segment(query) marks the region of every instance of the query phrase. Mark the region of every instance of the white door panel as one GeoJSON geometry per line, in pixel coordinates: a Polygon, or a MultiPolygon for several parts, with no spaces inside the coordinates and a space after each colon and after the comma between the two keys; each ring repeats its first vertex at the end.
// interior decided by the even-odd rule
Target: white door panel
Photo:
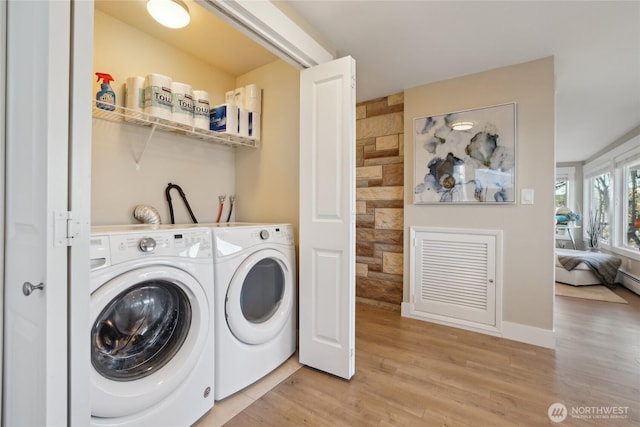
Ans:
{"type": "Polygon", "coordinates": [[[67,211],[67,185],[70,23],[71,9],[69,1],[42,2],[27,2],[7,1],[7,31],[6,154],[5,283],[4,315],[6,324],[3,393],[4,426],[67,425],[67,247],[53,247],[54,212],[67,211]],[[44,288],[26,295],[22,292],[25,281],[35,285],[42,283],[44,288]]]}
{"type": "Polygon", "coordinates": [[[355,371],[355,132],[355,62],[350,56],[301,71],[300,210],[300,325],[299,356],[302,363],[344,378],[351,378],[355,371]]]}
{"type": "Polygon", "coordinates": [[[91,145],[92,125],[91,110],[87,101],[93,99],[93,22],[94,6],[93,1],[73,1],[72,28],[71,92],[73,97],[70,108],[72,119],[70,128],[69,183],[69,206],[73,216],[74,232],[77,232],[69,256],[69,345],[68,426],[86,426],[90,423],[89,375],[91,366],[90,359],[90,346],[87,342],[90,332],[89,308],[90,296],[87,287],[90,275],[88,257],[89,251],[91,188],[91,145]]]}
{"type": "MultiPolygon", "coordinates": [[[[4,155],[6,145],[5,134],[5,118],[4,107],[6,104],[6,79],[0,79],[0,111],[0,210],[0,241],[5,242],[4,226],[5,222],[4,214],[5,206],[5,196],[4,192],[5,184],[4,178],[5,174],[4,155]]],[[[0,247],[0,302],[0,342],[0,379],[4,378],[3,372],[4,362],[4,337],[3,333],[5,325],[4,318],[4,243],[0,247]]],[[[6,76],[6,31],[0,31],[0,76],[6,76]]],[[[7,13],[6,1],[0,2],[0,27],[6,28],[7,20],[7,13]]],[[[0,423],[3,417],[2,401],[3,403],[2,385],[4,381],[0,381],[0,423]]]]}

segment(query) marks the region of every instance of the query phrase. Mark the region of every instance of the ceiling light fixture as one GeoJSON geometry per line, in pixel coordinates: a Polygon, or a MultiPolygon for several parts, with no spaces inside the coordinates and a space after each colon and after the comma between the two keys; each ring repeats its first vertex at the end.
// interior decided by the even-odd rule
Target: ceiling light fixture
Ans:
{"type": "Polygon", "coordinates": [[[474,125],[473,122],[465,121],[458,121],[451,123],[450,127],[454,130],[459,131],[463,131],[471,129],[474,125]]]}
{"type": "Polygon", "coordinates": [[[149,0],[147,3],[147,10],[152,17],[163,26],[174,29],[183,28],[190,22],[190,15],[186,4],[180,0],[149,0]]]}

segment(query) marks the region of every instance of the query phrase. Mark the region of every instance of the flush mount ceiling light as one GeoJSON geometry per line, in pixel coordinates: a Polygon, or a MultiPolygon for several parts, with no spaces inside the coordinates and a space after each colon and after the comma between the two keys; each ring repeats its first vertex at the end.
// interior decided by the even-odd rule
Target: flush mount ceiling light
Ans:
{"type": "Polygon", "coordinates": [[[473,122],[467,121],[458,121],[451,123],[450,126],[453,130],[459,131],[463,131],[471,129],[474,125],[473,122]]]}
{"type": "Polygon", "coordinates": [[[180,0],[149,0],[147,3],[147,10],[152,17],[163,26],[174,29],[183,28],[190,22],[190,17],[188,9],[185,3],[180,0]]]}

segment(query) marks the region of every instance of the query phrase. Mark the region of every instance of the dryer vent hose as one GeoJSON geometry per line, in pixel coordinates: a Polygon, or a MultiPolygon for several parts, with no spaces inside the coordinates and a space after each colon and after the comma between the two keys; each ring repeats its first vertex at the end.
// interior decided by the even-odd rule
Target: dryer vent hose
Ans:
{"type": "Polygon", "coordinates": [[[142,223],[147,224],[160,224],[161,222],[160,214],[154,207],[145,205],[136,205],[133,210],[133,215],[135,219],[142,223]]]}

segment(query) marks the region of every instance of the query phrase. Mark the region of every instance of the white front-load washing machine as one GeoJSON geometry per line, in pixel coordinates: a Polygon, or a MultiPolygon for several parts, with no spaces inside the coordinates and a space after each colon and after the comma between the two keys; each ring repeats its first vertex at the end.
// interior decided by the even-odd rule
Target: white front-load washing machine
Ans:
{"type": "Polygon", "coordinates": [[[215,325],[216,352],[215,359],[216,374],[215,387],[215,399],[220,400],[252,384],[279,366],[295,352],[296,342],[297,283],[295,265],[295,248],[292,225],[231,223],[212,227],[214,253],[215,325]]]}
{"type": "Polygon", "coordinates": [[[93,227],[90,248],[91,254],[90,297],[91,328],[90,339],[91,357],[91,426],[190,426],[213,407],[215,378],[214,361],[214,304],[211,233],[209,228],[159,230],[149,226],[93,227]]]}

